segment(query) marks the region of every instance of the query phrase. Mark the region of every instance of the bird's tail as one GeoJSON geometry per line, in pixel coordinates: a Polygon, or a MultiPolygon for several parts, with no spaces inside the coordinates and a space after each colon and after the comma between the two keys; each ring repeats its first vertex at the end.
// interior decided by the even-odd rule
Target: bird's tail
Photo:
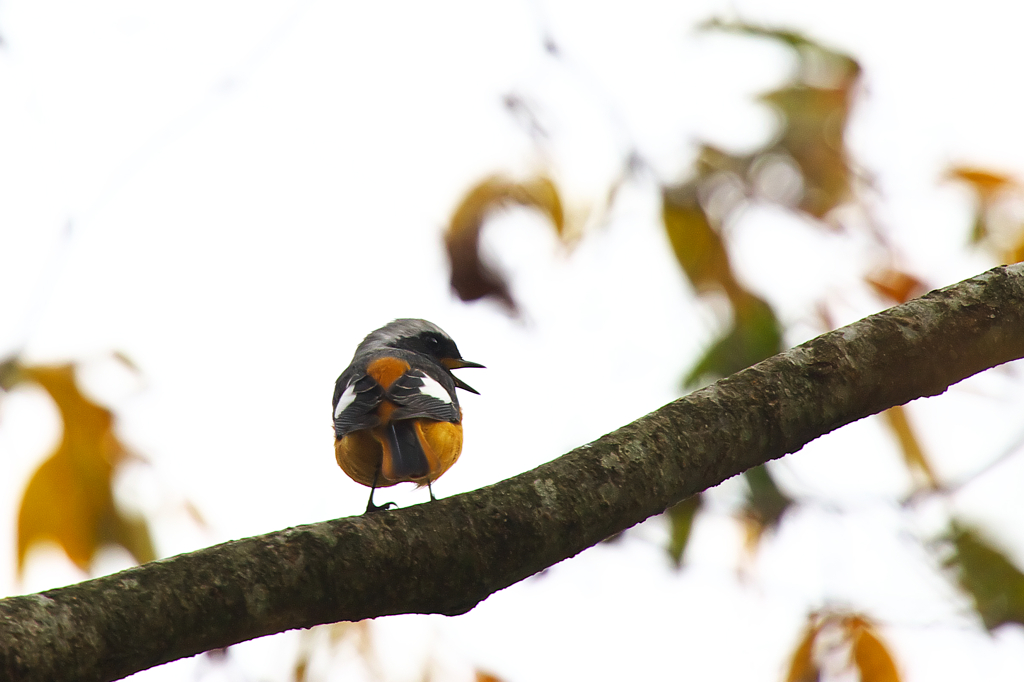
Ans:
{"type": "Polygon", "coordinates": [[[383,474],[388,479],[396,481],[407,481],[425,478],[429,475],[430,468],[428,460],[416,431],[414,420],[399,420],[390,422],[384,429],[383,456],[383,474]]]}

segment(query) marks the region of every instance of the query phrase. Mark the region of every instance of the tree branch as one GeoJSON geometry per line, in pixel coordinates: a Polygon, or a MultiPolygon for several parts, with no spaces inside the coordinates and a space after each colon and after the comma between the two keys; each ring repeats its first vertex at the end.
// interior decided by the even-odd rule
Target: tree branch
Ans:
{"type": "Polygon", "coordinates": [[[323,623],[402,613],[463,614],[495,591],[507,587],[748,468],[800,449],[804,444],[843,425],[919,397],[935,395],[977,372],[1024,356],[1024,263],[995,269],[822,336],[678,400],[618,430],[531,471],[483,489],[407,509],[302,526],[184,554],[64,588],[0,600],[0,677],[11,680],[112,680],[158,664],[271,633],[323,623]]]}

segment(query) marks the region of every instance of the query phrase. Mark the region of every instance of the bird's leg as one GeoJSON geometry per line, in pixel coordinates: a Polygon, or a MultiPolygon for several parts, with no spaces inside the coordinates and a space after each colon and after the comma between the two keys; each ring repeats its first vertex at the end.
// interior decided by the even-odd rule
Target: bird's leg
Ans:
{"type": "Polygon", "coordinates": [[[430,495],[431,501],[437,501],[437,499],[434,495],[432,491],[431,481],[428,478],[428,491],[430,495]]]}
{"type": "Polygon", "coordinates": [[[364,514],[388,510],[393,506],[398,506],[393,502],[388,502],[378,506],[373,503],[373,496],[377,483],[380,472],[380,468],[378,468],[375,473],[371,488],[370,496],[364,514]]]}

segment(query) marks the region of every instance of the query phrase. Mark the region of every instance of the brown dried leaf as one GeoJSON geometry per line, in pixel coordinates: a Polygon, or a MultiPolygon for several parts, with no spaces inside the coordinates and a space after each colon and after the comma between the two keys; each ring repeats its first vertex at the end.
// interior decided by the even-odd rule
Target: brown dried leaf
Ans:
{"type": "Polygon", "coordinates": [[[850,167],[844,143],[845,130],[853,97],[850,87],[827,89],[798,84],[765,94],[760,98],[772,106],[784,121],[773,151],[784,150],[798,165],[803,176],[804,190],[799,205],[800,209],[819,219],[851,198],[854,174],[850,167]]]}
{"type": "Polygon", "coordinates": [[[903,271],[892,268],[885,268],[866,277],[865,281],[882,297],[895,304],[902,304],[924,293],[926,286],[923,281],[903,271]]]}
{"type": "Polygon", "coordinates": [[[550,219],[560,237],[565,229],[564,213],[558,189],[550,178],[541,175],[521,184],[496,175],[482,181],[469,191],[453,214],[444,238],[451,268],[451,287],[464,302],[492,296],[503,304],[514,313],[517,307],[511,296],[508,284],[501,274],[482,260],[480,252],[480,232],[487,218],[493,211],[512,204],[538,209],[550,219]]]}
{"type": "Polygon", "coordinates": [[[705,24],[704,28],[730,31],[772,39],[793,49],[797,57],[797,70],[790,82],[778,89],[762,95],[761,99],[776,111],[781,121],[781,127],[773,141],[747,158],[747,167],[758,167],[758,159],[772,155],[780,155],[792,159],[799,168],[803,179],[803,195],[799,202],[800,209],[819,219],[852,197],[855,177],[845,146],[845,134],[850,112],[856,97],[861,67],[852,57],[819,44],[796,32],[774,29],[743,22],[727,22],[715,20],[705,24]]]}

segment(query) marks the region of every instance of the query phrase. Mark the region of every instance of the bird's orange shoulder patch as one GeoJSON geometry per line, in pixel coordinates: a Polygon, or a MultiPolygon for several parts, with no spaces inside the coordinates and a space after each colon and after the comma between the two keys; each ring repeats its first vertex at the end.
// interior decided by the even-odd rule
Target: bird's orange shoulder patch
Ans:
{"type": "Polygon", "coordinates": [[[399,358],[385,356],[374,360],[369,363],[366,370],[367,374],[375,380],[379,384],[386,389],[403,374],[410,369],[410,364],[399,358]]]}

